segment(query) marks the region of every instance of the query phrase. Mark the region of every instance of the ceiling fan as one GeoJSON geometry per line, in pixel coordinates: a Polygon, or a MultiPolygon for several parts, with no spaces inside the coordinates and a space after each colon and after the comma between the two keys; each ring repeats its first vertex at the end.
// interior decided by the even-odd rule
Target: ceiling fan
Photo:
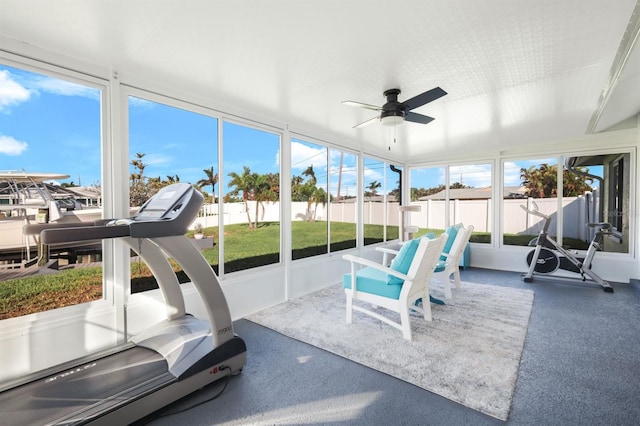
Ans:
{"type": "Polygon", "coordinates": [[[408,121],[418,123],[427,124],[435,118],[410,111],[435,100],[447,94],[442,88],[436,87],[403,102],[398,102],[398,96],[401,92],[400,89],[388,89],[383,93],[387,101],[382,107],[353,101],[343,101],[342,103],[346,105],[380,111],[379,115],[354,126],[355,129],[370,124],[376,120],[380,120],[381,124],[391,126],[399,125],[403,121],[408,121]]]}

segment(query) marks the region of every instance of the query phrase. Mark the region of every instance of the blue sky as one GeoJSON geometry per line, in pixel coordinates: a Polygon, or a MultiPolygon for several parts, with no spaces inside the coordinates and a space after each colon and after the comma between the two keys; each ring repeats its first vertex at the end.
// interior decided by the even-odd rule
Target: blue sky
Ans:
{"type": "MultiPolygon", "coordinates": [[[[100,183],[100,90],[39,74],[0,65],[0,170],[24,170],[28,172],[69,174],[67,181],[88,186],[100,183]]],[[[178,176],[181,181],[194,183],[205,177],[203,170],[212,167],[218,174],[218,120],[208,116],[141,99],[129,97],[129,162],[138,152],[144,154],[145,176],[156,177],[178,176]]],[[[276,173],[279,169],[279,135],[225,121],[223,131],[225,141],[224,152],[224,176],[231,172],[242,173],[243,166],[248,166],[254,173],[276,173]]],[[[327,162],[327,148],[295,138],[291,145],[293,175],[300,175],[309,165],[313,165],[319,183],[326,182],[326,175],[330,175],[330,190],[335,196],[340,166],[340,151],[330,148],[327,162]]],[[[450,181],[477,187],[490,186],[490,165],[450,166],[450,181]]],[[[346,153],[342,158],[341,194],[356,195],[356,156],[346,153]]],[[[412,186],[428,188],[444,183],[444,167],[411,171],[412,186]]],[[[505,185],[518,186],[520,168],[544,162],[555,163],[555,159],[536,159],[536,161],[505,162],[505,185]]],[[[365,159],[365,186],[373,180],[384,182],[382,163],[365,159]]],[[[397,181],[397,174],[387,172],[387,189],[393,189],[397,181]]],[[[229,190],[218,185],[216,194],[229,190]]]]}
{"type": "Polygon", "coordinates": [[[70,179],[77,183],[75,176],[84,175],[87,180],[83,184],[89,184],[100,178],[98,174],[100,157],[99,142],[99,120],[100,108],[97,90],[34,74],[6,68],[0,66],[0,170],[24,169],[30,172],[44,172],[68,174],[73,170],[74,177],[70,179]],[[85,149],[97,144],[98,149],[85,149]]]}

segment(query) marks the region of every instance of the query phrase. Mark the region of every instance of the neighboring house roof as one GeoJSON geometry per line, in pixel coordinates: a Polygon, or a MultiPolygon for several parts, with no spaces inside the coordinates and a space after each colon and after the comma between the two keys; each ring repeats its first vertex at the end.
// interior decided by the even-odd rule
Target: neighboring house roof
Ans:
{"type": "MultiPolygon", "coordinates": [[[[490,199],[492,196],[492,187],[485,187],[481,188],[465,188],[449,189],[449,199],[461,199],[465,200],[480,199],[490,199]]],[[[525,198],[526,189],[523,187],[513,186],[515,187],[504,187],[504,198],[525,198]]],[[[439,191],[440,192],[419,198],[419,201],[434,200],[446,200],[446,190],[439,191]]]]}

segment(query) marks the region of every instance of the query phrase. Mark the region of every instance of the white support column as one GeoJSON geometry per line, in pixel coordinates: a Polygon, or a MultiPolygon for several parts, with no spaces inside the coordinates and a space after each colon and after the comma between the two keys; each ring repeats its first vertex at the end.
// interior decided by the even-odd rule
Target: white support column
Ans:
{"type": "MultiPolygon", "coordinates": [[[[118,71],[112,69],[107,103],[104,110],[109,112],[106,123],[110,123],[111,132],[107,139],[108,143],[103,145],[103,177],[102,181],[103,199],[103,217],[110,218],[122,218],[130,216],[129,190],[129,173],[128,96],[123,92],[118,71]]],[[[103,264],[107,291],[113,289],[115,316],[118,344],[128,341],[127,320],[127,309],[128,299],[131,292],[129,248],[125,243],[118,239],[108,239],[103,242],[103,264]]]]}
{"type": "Polygon", "coordinates": [[[449,166],[445,166],[445,221],[444,226],[446,228],[451,225],[450,220],[451,220],[450,213],[450,185],[449,166]]]}
{"type": "Polygon", "coordinates": [[[224,121],[221,116],[218,120],[218,186],[219,190],[218,205],[218,227],[220,236],[217,241],[218,247],[218,277],[224,277],[224,236],[223,234],[225,221],[225,217],[229,217],[229,215],[225,215],[224,210],[228,211],[223,198],[221,189],[226,187],[224,168],[224,151],[223,153],[224,137],[223,125],[224,121]]]}
{"type": "Polygon", "coordinates": [[[291,274],[292,254],[292,225],[291,182],[291,137],[288,124],[284,130],[281,137],[280,162],[281,166],[280,171],[280,232],[281,241],[280,248],[281,257],[284,263],[285,279],[284,286],[285,300],[289,300],[291,292],[291,274]]]}
{"type": "Polygon", "coordinates": [[[357,182],[357,247],[361,249],[364,245],[364,191],[363,187],[364,183],[364,154],[362,150],[358,153],[357,182]]]}
{"type": "Polygon", "coordinates": [[[557,236],[556,240],[559,244],[563,245],[563,233],[564,229],[563,220],[564,213],[563,202],[563,197],[562,197],[564,185],[563,180],[563,167],[562,156],[557,159],[558,168],[557,166],[557,203],[556,212],[557,210],[556,219],[556,232],[557,236]]]}

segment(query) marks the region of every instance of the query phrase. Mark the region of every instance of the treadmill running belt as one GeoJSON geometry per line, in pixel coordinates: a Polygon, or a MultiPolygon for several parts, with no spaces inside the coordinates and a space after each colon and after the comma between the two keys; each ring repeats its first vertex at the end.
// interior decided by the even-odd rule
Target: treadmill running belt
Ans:
{"type": "Polygon", "coordinates": [[[161,377],[160,382],[171,382],[174,378],[168,372],[167,364],[164,358],[156,352],[142,347],[135,347],[112,355],[82,364],[78,366],[6,391],[0,394],[0,405],[6,418],[17,424],[39,424],[50,423],[101,402],[112,399],[107,408],[132,397],[131,392],[126,392],[134,388],[140,388],[138,392],[144,392],[146,382],[158,387],[157,378],[161,377]]]}

